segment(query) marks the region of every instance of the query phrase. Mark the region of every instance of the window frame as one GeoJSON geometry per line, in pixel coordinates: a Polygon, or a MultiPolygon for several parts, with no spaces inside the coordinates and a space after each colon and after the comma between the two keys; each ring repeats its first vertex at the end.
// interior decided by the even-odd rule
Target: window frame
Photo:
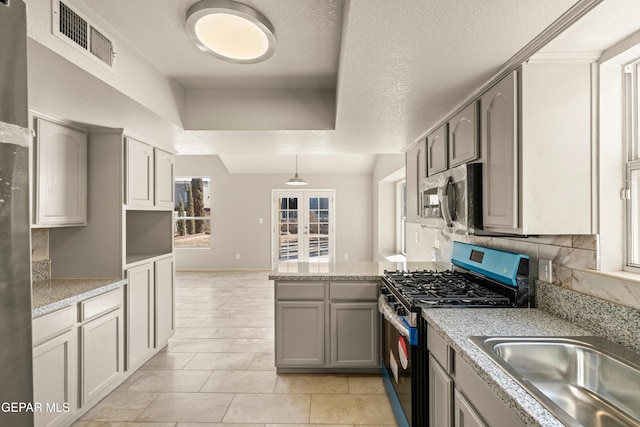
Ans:
{"type": "Polygon", "coordinates": [[[407,221],[406,212],[407,208],[406,203],[406,180],[403,179],[396,182],[396,251],[401,254],[406,256],[406,219],[407,221]]]}
{"type": "Polygon", "coordinates": [[[623,153],[624,157],[623,178],[623,186],[621,192],[621,197],[624,202],[624,220],[623,224],[624,258],[625,262],[623,270],[635,273],[640,273],[640,219],[640,188],[635,188],[632,178],[633,173],[640,170],[640,141],[638,137],[638,128],[640,120],[640,57],[623,67],[624,97],[624,142],[623,153]]]}

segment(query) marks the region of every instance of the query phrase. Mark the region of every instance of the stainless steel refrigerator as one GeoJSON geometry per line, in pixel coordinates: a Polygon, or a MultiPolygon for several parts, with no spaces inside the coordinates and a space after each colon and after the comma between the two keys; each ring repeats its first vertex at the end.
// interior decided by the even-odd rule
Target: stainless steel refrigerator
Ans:
{"type": "Polygon", "coordinates": [[[31,266],[29,204],[29,179],[28,154],[30,137],[28,130],[26,8],[23,0],[0,0],[0,426],[33,426],[33,414],[26,405],[33,401],[31,309],[31,266]]]}

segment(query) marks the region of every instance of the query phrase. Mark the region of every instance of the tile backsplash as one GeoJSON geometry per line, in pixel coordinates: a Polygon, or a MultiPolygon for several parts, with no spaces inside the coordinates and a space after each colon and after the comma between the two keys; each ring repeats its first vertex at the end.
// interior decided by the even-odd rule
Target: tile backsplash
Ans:
{"type": "Polygon", "coordinates": [[[424,228],[419,231],[422,245],[426,248],[428,259],[449,263],[453,247],[453,241],[461,241],[507,251],[527,254],[530,258],[530,269],[532,277],[538,278],[538,259],[547,259],[552,261],[552,285],[635,309],[640,309],[640,276],[638,281],[606,276],[595,271],[597,264],[597,235],[566,235],[519,238],[454,235],[433,229],[424,228]]]}
{"type": "Polygon", "coordinates": [[[45,228],[46,229],[32,229],[31,232],[32,278],[33,281],[39,281],[48,280],[51,275],[51,265],[49,257],[49,230],[45,228]]]}

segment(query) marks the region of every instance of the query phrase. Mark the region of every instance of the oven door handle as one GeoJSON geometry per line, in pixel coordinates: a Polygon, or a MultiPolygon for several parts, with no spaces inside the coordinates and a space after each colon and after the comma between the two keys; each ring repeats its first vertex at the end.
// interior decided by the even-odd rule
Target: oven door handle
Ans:
{"type": "Polygon", "coordinates": [[[409,329],[405,324],[401,316],[397,315],[391,307],[387,301],[384,295],[379,295],[378,305],[379,311],[389,323],[391,323],[398,332],[402,335],[411,340],[409,329]]]}

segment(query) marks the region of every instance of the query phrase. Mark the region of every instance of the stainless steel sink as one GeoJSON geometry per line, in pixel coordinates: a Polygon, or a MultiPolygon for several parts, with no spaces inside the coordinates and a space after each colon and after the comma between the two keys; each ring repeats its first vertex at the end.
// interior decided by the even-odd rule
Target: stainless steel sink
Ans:
{"type": "Polygon", "coordinates": [[[640,355],[599,337],[493,337],[478,336],[469,338],[506,372],[568,427],[636,427],[640,426],[640,355]]]}

